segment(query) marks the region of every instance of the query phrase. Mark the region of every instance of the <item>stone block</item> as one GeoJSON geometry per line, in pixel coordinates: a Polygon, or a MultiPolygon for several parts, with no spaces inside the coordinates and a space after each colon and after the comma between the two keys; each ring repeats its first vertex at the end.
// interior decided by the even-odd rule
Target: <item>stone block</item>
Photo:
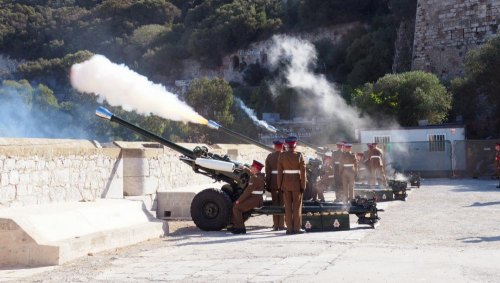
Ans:
{"type": "Polygon", "coordinates": [[[143,209],[144,204],[140,201],[116,200],[102,200],[95,202],[87,203],[75,202],[17,208],[0,209],[0,267],[43,266],[61,264],[70,260],[86,255],[90,252],[96,252],[125,246],[165,235],[168,231],[168,226],[164,222],[155,219],[143,209]]]}

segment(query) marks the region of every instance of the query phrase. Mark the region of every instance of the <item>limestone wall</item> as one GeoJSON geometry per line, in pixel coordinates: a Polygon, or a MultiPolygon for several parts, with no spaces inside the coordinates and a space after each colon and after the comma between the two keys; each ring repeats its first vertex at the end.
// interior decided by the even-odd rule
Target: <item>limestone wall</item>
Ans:
{"type": "MultiPolygon", "coordinates": [[[[142,143],[131,143],[117,142],[114,148],[101,148],[99,144],[82,140],[4,139],[0,139],[0,207],[12,207],[55,202],[84,201],[92,201],[99,198],[121,198],[125,195],[152,195],[159,191],[167,191],[183,187],[213,183],[212,179],[193,172],[192,168],[179,160],[179,154],[168,148],[156,148],[144,147],[142,143]]],[[[231,158],[249,163],[254,159],[264,161],[269,152],[252,145],[214,145],[209,151],[221,154],[228,154],[231,158]]],[[[181,144],[191,150],[196,144],[181,144]]]]}
{"type": "Polygon", "coordinates": [[[1,139],[0,144],[0,207],[20,206],[53,202],[78,201],[88,201],[103,197],[110,192],[116,192],[116,188],[121,188],[122,184],[118,182],[120,178],[120,171],[113,175],[113,170],[119,159],[120,149],[107,149],[99,148],[91,142],[87,141],[67,140],[21,139],[1,139]]]}
{"type": "Polygon", "coordinates": [[[500,0],[418,0],[415,29],[412,69],[429,71],[445,79],[450,79],[458,75],[463,75],[463,64],[467,51],[484,43],[489,39],[498,35],[498,26],[500,22],[500,0]]]}

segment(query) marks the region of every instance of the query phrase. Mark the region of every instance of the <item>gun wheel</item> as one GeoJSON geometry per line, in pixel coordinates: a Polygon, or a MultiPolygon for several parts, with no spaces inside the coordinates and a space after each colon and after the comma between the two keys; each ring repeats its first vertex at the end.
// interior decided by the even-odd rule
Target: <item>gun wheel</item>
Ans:
{"type": "Polygon", "coordinates": [[[193,198],[190,209],[192,220],[199,229],[206,231],[219,231],[225,228],[230,221],[232,210],[232,203],[228,195],[220,190],[214,189],[206,189],[200,192],[193,198]]]}

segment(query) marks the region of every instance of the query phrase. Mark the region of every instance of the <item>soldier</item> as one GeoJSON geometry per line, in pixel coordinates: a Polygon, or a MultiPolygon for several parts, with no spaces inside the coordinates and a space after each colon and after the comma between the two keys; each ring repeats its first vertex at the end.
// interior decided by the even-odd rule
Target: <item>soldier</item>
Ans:
{"type": "Polygon", "coordinates": [[[387,181],[385,174],[383,158],[383,151],[379,148],[377,147],[377,143],[372,143],[372,146],[369,152],[369,158],[368,156],[369,161],[370,177],[370,183],[369,181],[370,186],[375,184],[375,180],[377,175],[379,174],[382,179],[383,183],[384,186],[388,186],[387,181]]]}
{"type": "Polygon", "coordinates": [[[317,196],[323,203],[325,201],[324,192],[324,191],[328,189],[328,187],[334,184],[334,169],[332,163],[332,152],[326,152],[323,158],[323,163],[319,182],[317,184],[316,188],[317,194],[313,195],[313,200],[317,200],[317,196]]]}
{"type": "Polygon", "coordinates": [[[355,155],[351,152],[352,144],[344,144],[344,151],[342,155],[340,163],[343,188],[343,201],[346,202],[354,198],[354,184],[355,176],[357,172],[357,164],[355,155]]]}
{"type": "Polygon", "coordinates": [[[366,167],[364,153],[355,153],[358,166],[358,173],[356,176],[356,181],[363,183],[365,183],[369,178],[369,173],[366,167]]]}
{"type": "Polygon", "coordinates": [[[340,172],[340,161],[342,154],[342,150],[344,142],[337,142],[336,145],[337,149],[336,150],[332,152],[332,157],[334,172],[334,188],[337,200],[340,200],[340,195],[343,190],[342,182],[342,178],[340,172]]]}
{"type": "Polygon", "coordinates": [[[246,234],[246,229],[244,225],[243,214],[244,213],[251,210],[256,207],[262,206],[263,202],[262,196],[264,192],[265,185],[265,181],[264,177],[262,173],[260,173],[264,165],[254,160],[250,169],[244,169],[250,176],[248,184],[241,196],[234,202],[233,206],[233,210],[232,218],[233,228],[231,232],[234,234],[246,234]]]}
{"type": "Polygon", "coordinates": [[[302,201],[302,197],[306,187],[306,167],[304,159],[301,153],[295,151],[296,148],[297,138],[293,136],[290,136],[285,139],[288,149],[287,151],[281,153],[278,163],[278,186],[281,191],[283,191],[285,211],[285,219],[287,230],[286,234],[300,234],[306,232],[301,227],[302,201]]]}
{"type": "MultiPolygon", "coordinates": [[[[496,153],[495,157],[496,167],[497,178],[500,180],[500,143],[496,143],[495,147],[496,153]]],[[[500,188],[500,182],[499,180],[499,185],[495,188],[500,188]]]]}
{"type": "MultiPolygon", "coordinates": [[[[278,167],[278,162],[279,156],[283,149],[283,143],[284,143],[282,139],[278,139],[273,141],[275,151],[267,156],[265,163],[266,181],[266,186],[267,190],[271,192],[273,206],[284,206],[283,197],[283,193],[279,190],[277,181],[278,167]]],[[[275,231],[284,230],[284,215],[273,215],[273,230],[275,231]]]]}

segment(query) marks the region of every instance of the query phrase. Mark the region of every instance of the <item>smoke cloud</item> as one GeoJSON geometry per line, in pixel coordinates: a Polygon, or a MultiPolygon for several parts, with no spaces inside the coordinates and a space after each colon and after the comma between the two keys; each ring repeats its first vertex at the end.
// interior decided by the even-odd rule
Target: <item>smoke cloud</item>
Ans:
{"type": "Polygon", "coordinates": [[[89,139],[88,133],[78,126],[80,123],[73,122],[73,118],[69,115],[55,110],[42,112],[25,102],[20,94],[13,90],[2,89],[3,95],[0,95],[0,103],[2,106],[2,111],[0,111],[0,137],[21,138],[60,138],[83,139],[89,139]]]}
{"type": "Polygon", "coordinates": [[[238,105],[248,116],[254,123],[256,125],[262,127],[271,132],[275,133],[277,130],[276,128],[270,125],[266,122],[257,118],[255,113],[254,110],[253,110],[246,106],[242,100],[236,97],[235,98],[236,102],[237,100],[238,105]]]}
{"type": "Polygon", "coordinates": [[[332,119],[332,123],[336,123],[349,128],[362,128],[369,124],[369,121],[360,117],[359,112],[355,107],[349,106],[339,93],[333,84],[331,83],[322,75],[315,74],[313,70],[317,62],[317,55],[314,47],[310,42],[296,38],[279,35],[273,37],[273,44],[270,50],[270,63],[274,67],[284,63],[286,66],[284,72],[286,80],[287,86],[296,90],[302,98],[302,102],[306,101],[312,106],[304,116],[311,116],[316,117],[321,116],[332,119]]]}
{"type": "Polygon", "coordinates": [[[189,106],[178,98],[178,96],[166,90],[164,86],[151,82],[145,77],[129,69],[128,66],[115,64],[102,55],[95,55],[90,59],[81,63],[73,65],[71,69],[71,83],[74,88],[81,92],[96,94],[101,102],[105,99],[111,106],[121,106],[125,111],[130,111],[134,110],[140,114],[147,115],[154,114],[167,119],[178,121],[206,124],[209,122],[206,119],[197,113],[189,106]]]}

